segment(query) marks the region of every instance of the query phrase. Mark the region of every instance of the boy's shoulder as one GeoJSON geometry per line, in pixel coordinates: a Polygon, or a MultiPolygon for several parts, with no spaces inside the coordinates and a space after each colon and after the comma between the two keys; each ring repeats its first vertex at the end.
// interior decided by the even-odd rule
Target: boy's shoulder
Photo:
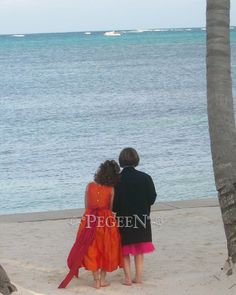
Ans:
{"type": "Polygon", "coordinates": [[[144,177],[148,179],[152,178],[151,177],[150,175],[145,172],[138,170],[135,169],[135,170],[137,174],[138,175],[142,177],[144,177]]]}

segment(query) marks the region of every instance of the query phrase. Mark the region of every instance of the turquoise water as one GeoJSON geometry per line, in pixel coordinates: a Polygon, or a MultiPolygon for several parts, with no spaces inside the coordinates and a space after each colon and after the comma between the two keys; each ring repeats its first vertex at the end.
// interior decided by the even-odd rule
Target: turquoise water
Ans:
{"type": "MultiPolygon", "coordinates": [[[[126,146],[133,146],[139,151],[141,159],[140,168],[152,176],[156,185],[159,201],[165,201],[216,196],[213,176],[209,142],[206,107],[205,57],[205,32],[199,29],[189,31],[141,32],[123,32],[119,37],[107,37],[101,32],[92,32],[89,36],[82,33],[41,34],[20,36],[0,36],[0,105],[0,213],[28,212],[83,207],[83,197],[86,184],[91,179],[98,165],[106,159],[117,158],[121,149],[126,146]]],[[[234,93],[236,86],[236,28],[231,32],[234,93]]]]}

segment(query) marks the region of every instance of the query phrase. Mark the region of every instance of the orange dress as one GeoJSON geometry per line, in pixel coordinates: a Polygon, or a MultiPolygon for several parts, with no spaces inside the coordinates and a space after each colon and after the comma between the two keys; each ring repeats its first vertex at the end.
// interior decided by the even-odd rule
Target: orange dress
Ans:
{"type": "Polygon", "coordinates": [[[95,271],[101,269],[111,272],[118,268],[122,266],[122,257],[121,240],[115,217],[111,210],[112,187],[101,185],[94,182],[90,182],[87,188],[87,208],[82,219],[78,232],[77,237],[79,236],[85,226],[89,227],[91,225],[89,223],[94,220],[92,212],[94,209],[97,210],[97,215],[98,219],[97,224],[95,231],[95,235],[92,244],[89,246],[87,254],[84,257],[82,261],[82,266],[91,271],[95,271]]]}
{"type": "Polygon", "coordinates": [[[113,188],[108,186],[100,185],[94,182],[90,182],[87,187],[87,208],[82,218],[78,231],[76,240],[68,256],[67,263],[70,270],[66,277],[59,286],[59,288],[65,288],[74,275],[78,277],[79,268],[84,266],[87,270],[94,271],[102,269],[108,272],[112,272],[123,265],[122,255],[121,240],[116,219],[110,208],[111,208],[111,203],[113,188]]]}

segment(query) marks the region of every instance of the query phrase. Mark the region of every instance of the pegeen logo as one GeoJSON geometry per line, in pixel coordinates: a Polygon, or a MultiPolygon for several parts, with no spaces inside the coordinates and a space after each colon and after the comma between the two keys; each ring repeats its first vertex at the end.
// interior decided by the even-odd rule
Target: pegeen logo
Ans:
{"type": "Polygon", "coordinates": [[[133,228],[139,228],[141,227],[146,228],[147,226],[147,220],[150,220],[150,217],[147,215],[137,216],[139,215],[125,216],[117,216],[116,219],[112,216],[107,217],[101,216],[91,215],[87,214],[89,215],[85,215],[86,221],[86,226],[87,228],[91,228],[91,223],[96,222],[96,227],[106,227],[133,228]]]}
{"type": "Polygon", "coordinates": [[[116,216],[116,218],[114,218],[114,216],[103,217],[105,216],[99,216],[91,214],[86,214],[80,219],[71,219],[68,225],[77,226],[82,222],[86,222],[86,228],[91,228],[93,223],[96,222],[96,227],[108,227],[129,228],[134,228],[136,229],[141,227],[146,228],[148,224],[152,224],[159,227],[164,223],[162,219],[158,217],[154,218],[150,218],[150,216],[145,214],[141,215],[136,215],[136,214],[129,216],[116,216]]]}

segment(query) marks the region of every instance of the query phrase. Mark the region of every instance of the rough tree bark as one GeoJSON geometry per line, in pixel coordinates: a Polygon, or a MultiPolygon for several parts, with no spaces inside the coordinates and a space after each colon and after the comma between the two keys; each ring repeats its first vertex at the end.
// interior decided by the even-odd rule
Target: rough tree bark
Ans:
{"type": "Polygon", "coordinates": [[[9,278],[6,272],[0,264],[0,293],[4,295],[9,295],[13,292],[17,291],[16,287],[11,283],[9,278]]]}
{"type": "Polygon", "coordinates": [[[207,0],[207,91],[208,113],[208,118],[211,146],[214,173],[216,186],[227,240],[228,256],[227,263],[231,266],[227,274],[232,274],[232,267],[236,262],[236,135],[232,89],[230,47],[230,0],[207,0]]]}

